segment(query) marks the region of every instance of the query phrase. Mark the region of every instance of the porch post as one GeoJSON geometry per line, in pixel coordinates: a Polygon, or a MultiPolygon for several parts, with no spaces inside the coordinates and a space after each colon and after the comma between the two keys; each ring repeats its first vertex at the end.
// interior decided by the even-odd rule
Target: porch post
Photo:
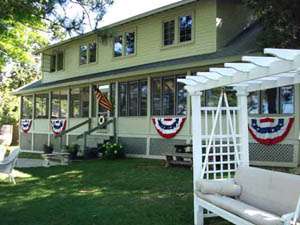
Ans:
{"type": "Polygon", "coordinates": [[[245,166],[249,166],[249,144],[248,125],[248,106],[247,99],[248,93],[246,89],[244,88],[241,88],[237,89],[237,95],[239,110],[238,120],[239,124],[239,132],[241,136],[241,147],[240,149],[241,165],[245,166]]]}
{"type": "Polygon", "coordinates": [[[191,93],[192,103],[192,121],[193,143],[193,173],[194,195],[194,224],[197,225],[204,225],[203,208],[200,207],[199,203],[198,198],[195,193],[197,180],[200,179],[202,167],[202,137],[201,132],[202,134],[201,125],[201,98],[202,92],[193,92],[195,93],[191,93]]]}

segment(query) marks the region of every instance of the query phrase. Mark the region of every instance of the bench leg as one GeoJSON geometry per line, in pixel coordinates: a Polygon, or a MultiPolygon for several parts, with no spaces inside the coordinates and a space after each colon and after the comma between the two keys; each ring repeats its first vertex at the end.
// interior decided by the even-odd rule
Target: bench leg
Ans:
{"type": "Polygon", "coordinates": [[[204,218],[203,209],[200,205],[198,200],[196,196],[194,198],[194,225],[204,225],[204,218]]]}

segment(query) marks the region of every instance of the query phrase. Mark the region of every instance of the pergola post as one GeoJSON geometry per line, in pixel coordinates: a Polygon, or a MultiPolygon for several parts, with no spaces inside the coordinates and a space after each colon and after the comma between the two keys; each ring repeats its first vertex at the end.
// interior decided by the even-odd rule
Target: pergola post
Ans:
{"type": "Polygon", "coordinates": [[[249,145],[248,124],[248,104],[247,99],[248,93],[246,89],[244,88],[237,88],[237,96],[239,111],[238,119],[239,127],[239,132],[241,140],[240,143],[241,143],[240,152],[240,164],[244,166],[249,166],[249,145]]]}
{"type": "Polygon", "coordinates": [[[193,142],[193,173],[194,195],[194,224],[197,225],[202,225],[204,224],[204,220],[203,209],[200,205],[198,201],[198,199],[195,193],[197,180],[199,180],[201,176],[202,164],[202,140],[201,119],[201,98],[202,92],[195,92],[191,94],[192,102],[192,120],[193,142]]]}

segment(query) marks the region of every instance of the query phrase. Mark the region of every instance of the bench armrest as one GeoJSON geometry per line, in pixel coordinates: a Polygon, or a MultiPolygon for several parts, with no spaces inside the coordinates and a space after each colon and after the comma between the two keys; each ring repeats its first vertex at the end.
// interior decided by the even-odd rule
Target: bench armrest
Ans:
{"type": "Polygon", "coordinates": [[[297,221],[300,217],[300,197],[299,197],[297,205],[294,216],[293,221],[292,219],[293,224],[296,224],[297,221]]]}
{"type": "Polygon", "coordinates": [[[296,225],[298,220],[300,217],[300,196],[296,207],[296,208],[295,212],[289,213],[282,216],[281,219],[284,223],[284,225],[296,225]]]}

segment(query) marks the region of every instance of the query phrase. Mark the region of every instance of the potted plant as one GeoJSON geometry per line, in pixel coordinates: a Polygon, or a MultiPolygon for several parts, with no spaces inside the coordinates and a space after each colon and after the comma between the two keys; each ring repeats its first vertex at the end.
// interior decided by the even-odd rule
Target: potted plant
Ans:
{"type": "Polygon", "coordinates": [[[54,150],[53,145],[52,144],[48,145],[45,144],[43,148],[45,154],[52,154],[54,150]]]}

